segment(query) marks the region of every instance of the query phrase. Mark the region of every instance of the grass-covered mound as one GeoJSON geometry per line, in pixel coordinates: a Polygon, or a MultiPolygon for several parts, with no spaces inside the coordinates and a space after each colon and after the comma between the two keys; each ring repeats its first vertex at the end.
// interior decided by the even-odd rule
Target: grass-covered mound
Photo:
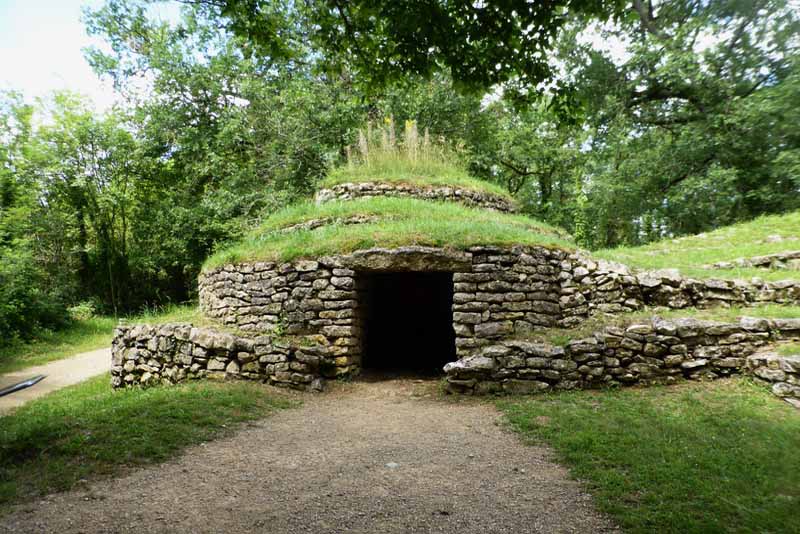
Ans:
{"type": "Polygon", "coordinates": [[[702,267],[719,262],[796,250],[800,250],[800,211],[782,215],[766,216],[748,222],[726,227],[707,233],[661,241],[638,247],[626,247],[597,251],[596,256],[621,262],[630,266],[646,269],[678,268],[683,275],[701,278],[744,278],[759,277],[766,280],[800,279],[800,271],[751,268],[717,269],[707,269],[702,267]]]}
{"type": "MultiPolygon", "coordinates": [[[[241,241],[216,253],[205,262],[205,271],[224,264],[254,261],[286,261],[346,253],[374,247],[396,247],[413,245],[460,249],[478,245],[538,245],[573,249],[574,245],[566,233],[544,223],[519,215],[498,213],[490,210],[468,207],[455,202],[438,202],[413,198],[387,196],[364,198],[340,202],[328,202],[318,205],[313,202],[300,203],[273,214],[241,241]],[[308,222],[321,220],[326,224],[315,228],[288,228],[308,222]],[[366,217],[358,224],[347,224],[366,217]]],[[[370,182],[405,183],[420,186],[447,186],[495,195],[513,201],[512,197],[500,186],[470,177],[459,161],[457,152],[418,133],[413,122],[406,124],[402,135],[396,135],[393,122],[389,121],[380,128],[359,132],[358,144],[348,148],[348,163],[333,171],[320,186],[324,188],[337,184],[370,182]]]]}
{"type": "Polygon", "coordinates": [[[521,215],[513,215],[466,207],[455,203],[433,202],[409,198],[367,198],[344,202],[331,202],[318,206],[309,202],[287,208],[271,216],[259,227],[238,243],[216,253],[205,262],[204,269],[211,269],[224,264],[252,261],[289,261],[301,258],[311,258],[375,247],[393,247],[416,245],[462,249],[476,245],[538,245],[571,249],[575,247],[567,235],[553,227],[521,215]],[[318,219],[331,219],[330,224],[313,230],[300,229],[288,232],[280,230],[300,223],[318,219]],[[345,224],[345,220],[356,216],[377,217],[368,223],[356,224],[345,224]]]}

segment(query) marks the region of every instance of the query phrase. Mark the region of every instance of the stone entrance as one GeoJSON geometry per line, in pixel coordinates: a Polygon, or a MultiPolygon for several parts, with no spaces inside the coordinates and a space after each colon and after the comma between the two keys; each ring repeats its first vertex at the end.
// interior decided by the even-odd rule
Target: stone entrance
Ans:
{"type": "Polygon", "coordinates": [[[453,274],[448,272],[382,272],[360,274],[360,281],[363,316],[363,333],[362,368],[367,371],[411,372],[425,374],[440,374],[445,364],[456,360],[455,337],[452,314],[453,294],[453,274]]]}

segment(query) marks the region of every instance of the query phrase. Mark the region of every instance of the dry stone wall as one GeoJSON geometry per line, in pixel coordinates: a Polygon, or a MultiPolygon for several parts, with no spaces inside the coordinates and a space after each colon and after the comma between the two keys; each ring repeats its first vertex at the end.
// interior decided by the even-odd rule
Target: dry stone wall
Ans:
{"type": "Polygon", "coordinates": [[[800,251],[791,251],[746,258],[740,258],[730,261],[717,262],[709,267],[719,269],[746,268],[783,269],[796,270],[800,270],[800,251]]]}
{"type": "Polygon", "coordinates": [[[588,338],[571,341],[564,346],[516,340],[504,340],[480,348],[472,354],[445,366],[448,387],[452,392],[475,394],[502,392],[511,393],[526,393],[570,389],[582,389],[608,385],[621,385],[667,383],[683,379],[709,379],[751,370],[758,376],[776,382],[773,392],[785,397],[800,397],[800,383],[797,372],[800,367],[800,358],[788,359],[782,363],[773,358],[762,356],[748,360],[757,350],[777,339],[800,339],[800,319],[772,320],[745,318],[737,323],[728,323],[682,319],[669,321],[655,318],[651,321],[624,328],[608,328],[588,338]]]}
{"type": "Polygon", "coordinates": [[[317,378],[357,374],[361,367],[369,273],[435,271],[454,273],[452,318],[459,361],[447,366],[451,388],[474,393],[584,387],[607,383],[649,383],[738,372],[743,366],[741,359],[772,338],[771,328],[793,332],[797,323],[760,322],[735,326],[703,323],[660,322],[619,331],[611,329],[591,339],[574,342],[564,347],[548,347],[522,341],[529,333],[545,327],[573,327],[597,312],[619,313],[656,305],[671,308],[753,305],[764,303],[800,304],[800,282],[696,280],[681,277],[676,271],[634,272],[623,265],[589,259],[580,254],[544,247],[473,247],[462,251],[425,247],[403,247],[392,249],[367,249],[344,255],[283,263],[262,262],[228,265],[201,274],[200,299],[202,312],[239,336],[183,325],[120,327],[113,345],[113,385],[177,381],[198,376],[238,376],[301,388],[320,388],[317,378]]]}
{"type": "Polygon", "coordinates": [[[515,212],[516,208],[511,200],[498,195],[461,188],[446,186],[430,186],[424,187],[410,184],[392,183],[364,182],[366,183],[345,183],[336,185],[330,188],[322,189],[316,194],[316,202],[321,203],[337,200],[342,201],[368,197],[408,197],[434,201],[447,201],[460,203],[472,207],[477,207],[506,213],[515,212]]]}
{"type": "Polygon", "coordinates": [[[543,247],[474,247],[468,249],[472,265],[468,270],[454,274],[454,292],[453,318],[457,339],[457,355],[463,356],[498,339],[517,337],[541,327],[574,327],[598,312],[616,314],[638,310],[646,306],[661,306],[674,309],[743,306],[771,303],[800,304],[800,282],[792,281],[778,282],[718,280],[696,280],[682,277],[674,270],[635,272],[620,263],[592,260],[581,255],[543,247]]]}
{"type": "Polygon", "coordinates": [[[119,326],[115,331],[112,347],[111,381],[114,388],[137,385],[172,384],[195,378],[209,378],[222,379],[239,378],[259,380],[275,385],[299,389],[322,390],[324,378],[336,376],[338,370],[330,346],[307,344],[294,344],[268,336],[244,337],[205,328],[196,328],[189,324],[119,326]]]}
{"type": "Polygon", "coordinates": [[[562,262],[568,255],[559,249],[515,247],[511,248],[489,247],[473,247],[468,250],[471,262],[469,269],[454,274],[453,321],[456,338],[457,356],[469,354],[477,348],[491,343],[495,340],[532,331],[538,327],[552,327],[558,325],[562,317],[561,298],[559,279],[562,262]]]}
{"type": "Polygon", "coordinates": [[[358,289],[354,272],[335,260],[309,261],[302,260],[292,263],[258,263],[226,266],[200,277],[200,303],[204,314],[231,328],[244,332],[294,336],[317,336],[328,349],[335,362],[338,374],[346,374],[360,364],[360,317],[358,289]]]}
{"type": "Polygon", "coordinates": [[[572,255],[563,266],[560,276],[564,315],[561,326],[570,327],[597,311],[616,313],[638,309],[644,306],[660,306],[676,309],[691,307],[702,308],[761,305],[769,303],[788,304],[800,304],[800,282],[791,280],[776,282],[768,282],[758,279],[748,281],[715,279],[699,280],[681,276],[677,270],[642,271],[636,272],[624,265],[612,262],[591,260],[580,255],[572,255]]]}
{"type": "Polygon", "coordinates": [[[270,332],[275,331],[292,335],[314,334],[333,330],[323,328],[335,326],[349,326],[355,323],[355,311],[358,303],[353,270],[336,267],[334,262],[301,260],[296,262],[279,264],[262,262],[250,264],[228,265],[200,276],[199,285],[201,310],[208,316],[218,320],[223,324],[244,331],[270,332]]]}
{"type": "Polygon", "coordinates": [[[203,313],[227,326],[246,332],[298,335],[321,335],[341,352],[338,356],[351,358],[347,365],[359,365],[363,313],[359,273],[402,271],[447,271],[453,273],[453,323],[458,357],[464,356],[499,339],[522,336],[541,327],[573,327],[596,313],[623,313],[649,306],[661,306],[676,309],[691,307],[746,306],[768,303],[800,304],[800,282],[779,282],[716,280],[695,280],[682,277],[674,270],[635,272],[623,265],[545,247],[472,247],[463,252],[426,247],[402,247],[395,249],[369,249],[346,255],[285,263],[260,263],[228,265],[203,274],[200,279],[200,300],[203,313]]]}
{"type": "Polygon", "coordinates": [[[248,332],[274,333],[290,335],[323,335],[337,345],[355,347],[354,341],[360,334],[361,314],[359,292],[363,290],[356,272],[395,271],[441,271],[452,272],[470,268],[470,257],[467,253],[426,247],[401,247],[394,249],[371,249],[340,256],[321,258],[315,261],[301,260],[289,263],[260,263],[229,265],[201,274],[199,281],[200,305],[203,313],[227,326],[248,332]]]}
{"type": "Polygon", "coordinates": [[[786,356],[780,355],[773,351],[763,351],[748,357],[746,367],[748,373],[770,384],[772,393],[783,398],[795,407],[800,409],[800,355],[786,356]]]}

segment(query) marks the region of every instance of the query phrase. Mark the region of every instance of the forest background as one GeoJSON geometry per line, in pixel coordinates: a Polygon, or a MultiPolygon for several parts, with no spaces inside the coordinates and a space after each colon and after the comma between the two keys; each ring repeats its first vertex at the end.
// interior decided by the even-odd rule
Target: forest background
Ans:
{"type": "Polygon", "coordinates": [[[580,246],[590,249],[641,244],[668,237],[697,233],[769,213],[782,213],[800,208],[800,5],[786,0],[557,1],[548,3],[435,1],[393,2],[318,0],[184,0],[178,20],[164,22],[150,15],[151,0],[111,0],[83,13],[87,31],[106,43],[84,51],[97,75],[113,82],[120,104],[101,114],[80,94],[61,91],[33,102],[20,92],[0,92],[0,346],[29,338],[42,329],[57,329],[85,313],[123,314],[194,299],[199,268],[208,256],[281,207],[309,195],[332,168],[345,162],[348,148],[368,123],[415,121],[416,128],[446,142],[471,175],[506,186],[525,213],[571,232],[580,246]]]}

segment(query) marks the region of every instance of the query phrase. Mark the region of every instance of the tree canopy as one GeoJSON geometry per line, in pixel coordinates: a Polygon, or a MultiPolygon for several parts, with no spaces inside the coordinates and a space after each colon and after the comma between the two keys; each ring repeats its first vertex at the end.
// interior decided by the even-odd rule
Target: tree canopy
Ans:
{"type": "Polygon", "coordinates": [[[161,21],[150,15],[151,0],[110,0],[84,14],[87,30],[107,44],[85,52],[98,75],[112,80],[125,102],[101,115],[81,96],[62,92],[35,103],[16,93],[0,93],[0,331],[24,338],[39,326],[58,326],[69,307],[87,301],[100,310],[119,313],[194,298],[197,272],[205,259],[286,204],[309,196],[330,171],[346,161],[348,149],[371,121],[413,121],[419,131],[446,142],[472,176],[506,187],[527,214],[572,233],[580,245],[595,248],[644,243],[665,237],[705,231],[765,213],[778,213],[800,208],[800,74],[798,13],[787,0],[677,0],[510,2],[326,0],[184,0],[179,20],[161,21]]]}
{"type": "Polygon", "coordinates": [[[433,73],[445,71],[455,83],[467,88],[485,90],[498,83],[513,82],[515,86],[528,89],[552,78],[552,66],[547,59],[560,30],[573,15],[609,17],[620,12],[622,2],[615,0],[555,0],[544,2],[521,0],[490,2],[467,0],[403,0],[388,2],[369,0],[307,0],[303,2],[275,2],[267,0],[194,0],[226,20],[230,30],[258,46],[269,56],[275,58],[296,58],[301,56],[306,43],[312,43],[323,55],[323,62],[330,67],[346,68],[368,87],[385,87],[388,83],[410,76],[430,77],[433,73]]]}

